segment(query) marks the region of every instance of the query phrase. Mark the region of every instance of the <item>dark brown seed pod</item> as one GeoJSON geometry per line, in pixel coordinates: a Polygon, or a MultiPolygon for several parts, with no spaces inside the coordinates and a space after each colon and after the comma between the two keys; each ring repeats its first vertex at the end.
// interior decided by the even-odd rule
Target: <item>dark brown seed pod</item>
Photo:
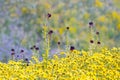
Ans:
{"type": "Polygon", "coordinates": [[[33,47],[29,48],[32,50],[33,50],[33,47]]]}
{"type": "Polygon", "coordinates": [[[96,32],[96,35],[99,35],[99,32],[96,32]]]}
{"type": "Polygon", "coordinates": [[[28,58],[25,58],[25,61],[28,61],[28,58]]]}
{"type": "Polygon", "coordinates": [[[17,55],[17,59],[19,56],[20,55],[17,55]]]}
{"type": "Polygon", "coordinates": [[[98,40],[97,44],[101,44],[100,40],[99,42],[98,40]]]}
{"type": "Polygon", "coordinates": [[[19,51],[22,53],[25,51],[23,50],[19,51]]]}
{"type": "Polygon", "coordinates": [[[53,30],[50,30],[48,33],[50,36],[53,32],[53,30]]]}
{"type": "Polygon", "coordinates": [[[36,48],[36,45],[34,45],[33,48],[36,48]]]}
{"type": "Polygon", "coordinates": [[[93,27],[94,23],[91,21],[90,23],[89,21],[89,26],[90,28],[93,27]]]}
{"type": "Polygon", "coordinates": [[[11,49],[11,51],[16,51],[13,49],[11,49]]]}
{"type": "Polygon", "coordinates": [[[27,63],[27,66],[29,66],[29,63],[27,63]]]}
{"type": "Polygon", "coordinates": [[[92,40],[90,40],[90,43],[94,43],[94,41],[92,40]]]}
{"type": "Polygon", "coordinates": [[[67,30],[69,30],[69,27],[66,27],[67,30]]]}
{"type": "Polygon", "coordinates": [[[39,50],[39,47],[34,48],[37,50],[39,50]]]}
{"type": "Polygon", "coordinates": [[[60,45],[60,42],[58,42],[58,45],[60,45]]]}
{"type": "Polygon", "coordinates": [[[72,51],[76,48],[73,46],[71,46],[70,49],[72,51]]]}
{"type": "Polygon", "coordinates": [[[47,15],[48,19],[52,16],[51,15],[49,12],[47,15]]]}

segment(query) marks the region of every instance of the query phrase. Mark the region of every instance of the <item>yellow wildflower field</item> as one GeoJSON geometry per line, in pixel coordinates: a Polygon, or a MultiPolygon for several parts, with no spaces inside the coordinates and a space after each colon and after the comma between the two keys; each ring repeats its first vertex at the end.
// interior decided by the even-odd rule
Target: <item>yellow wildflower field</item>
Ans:
{"type": "Polygon", "coordinates": [[[59,56],[57,54],[51,59],[40,61],[36,60],[38,59],[34,57],[33,56],[29,64],[27,65],[28,64],[22,61],[23,60],[17,61],[12,61],[12,60],[7,63],[0,63],[0,80],[119,80],[120,78],[120,48],[114,48],[110,49],[104,48],[103,50],[102,48],[100,52],[95,52],[91,55],[88,55],[91,53],[88,51],[81,50],[83,51],[74,50],[66,53],[67,52],[61,52],[59,56]]]}

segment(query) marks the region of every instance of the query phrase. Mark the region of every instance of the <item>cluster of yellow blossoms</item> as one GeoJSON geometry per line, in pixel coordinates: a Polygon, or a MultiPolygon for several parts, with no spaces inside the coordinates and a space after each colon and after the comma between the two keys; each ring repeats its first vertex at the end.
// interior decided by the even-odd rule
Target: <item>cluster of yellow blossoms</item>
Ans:
{"type": "Polygon", "coordinates": [[[32,59],[29,64],[29,66],[26,65],[26,63],[24,63],[21,61],[10,61],[6,64],[7,63],[0,63],[0,80],[120,80],[120,48],[107,49],[105,48],[99,52],[95,52],[91,55],[89,55],[89,51],[80,51],[74,50],[71,52],[61,52],[59,56],[55,55],[54,54],[53,59],[46,60],[40,61],[38,61],[34,56],[32,59]]]}

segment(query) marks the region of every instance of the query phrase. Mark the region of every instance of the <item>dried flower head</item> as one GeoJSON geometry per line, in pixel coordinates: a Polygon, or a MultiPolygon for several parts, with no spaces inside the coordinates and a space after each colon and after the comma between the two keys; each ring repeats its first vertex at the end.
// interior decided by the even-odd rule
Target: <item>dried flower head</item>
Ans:
{"type": "Polygon", "coordinates": [[[89,22],[89,25],[90,27],[93,26],[93,22],[89,22]]]}
{"type": "Polygon", "coordinates": [[[25,61],[29,61],[28,58],[25,58],[25,61]]]}
{"type": "Polygon", "coordinates": [[[17,55],[17,59],[19,56],[20,55],[17,55]]]}
{"type": "Polygon", "coordinates": [[[34,47],[29,48],[32,50],[33,48],[34,47]]]}
{"type": "Polygon", "coordinates": [[[52,16],[51,15],[49,12],[47,15],[48,19],[52,16]]]}
{"type": "Polygon", "coordinates": [[[19,51],[22,53],[25,51],[23,50],[19,51]]]}
{"type": "Polygon", "coordinates": [[[96,35],[99,35],[99,32],[96,32],[96,35]]]}
{"type": "Polygon", "coordinates": [[[28,66],[29,66],[28,62],[27,65],[28,66]]]}
{"type": "Polygon", "coordinates": [[[72,51],[76,48],[73,46],[71,46],[70,49],[72,51]]]}
{"type": "Polygon", "coordinates": [[[69,27],[66,27],[67,30],[69,30],[69,27]]]}
{"type": "Polygon", "coordinates": [[[39,50],[39,47],[34,48],[37,50],[39,50]]]}
{"type": "Polygon", "coordinates": [[[32,45],[34,46],[30,48],[31,50],[36,49],[36,45],[32,45]]]}
{"type": "Polygon", "coordinates": [[[34,45],[33,48],[36,48],[36,45],[34,45]]]}
{"type": "Polygon", "coordinates": [[[90,40],[90,43],[94,43],[94,41],[92,40],[90,40]]]}
{"type": "Polygon", "coordinates": [[[60,42],[58,42],[58,45],[60,45],[60,42]]]}
{"type": "Polygon", "coordinates": [[[53,30],[50,30],[48,33],[50,36],[53,32],[53,30]]]}
{"type": "Polygon", "coordinates": [[[11,49],[11,51],[16,51],[13,49],[11,49]]]}
{"type": "Polygon", "coordinates": [[[97,44],[101,44],[100,40],[99,42],[98,40],[97,44]]]}

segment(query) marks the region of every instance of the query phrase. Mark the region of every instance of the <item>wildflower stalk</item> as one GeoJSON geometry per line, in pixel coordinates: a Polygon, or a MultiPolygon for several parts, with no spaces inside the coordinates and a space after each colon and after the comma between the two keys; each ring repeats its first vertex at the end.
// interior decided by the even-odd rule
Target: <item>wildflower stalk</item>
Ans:
{"type": "Polygon", "coordinates": [[[66,51],[68,51],[68,44],[69,46],[68,37],[68,31],[66,34],[66,51]]]}
{"type": "Polygon", "coordinates": [[[35,50],[37,51],[34,53],[36,53],[35,57],[39,60],[39,56],[40,58],[39,54],[39,50],[35,50]]]}
{"type": "Polygon", "coordinates": [[[96,46],[96,50],[99,51],[101,42],[100,41],[100,36],[99,32],[96,32],[96,36],[97,40],[96,38],[97,41],[96,46]]]}
{"type": "Polygon", "coordinates": [[[46,60],[48,59],[48,56],[49,56],[49,51],[50,51],[50,40],[51,40],[51,35],[54,32],[51,30],[50,31],[48,30],[49,28],[48,26],[44,26],[43,31],[44,33],[43,33],[44,35],[43,35],[43,38],[44,38],[44,48],[46,49],[44,51],[45,51],[45,55],[44,58],[46,60]],[[49,32],[48,31],[49,31],[49,32]]]}
{"type": "Polygon", "coordinates": [[[49,44],[48,46],[49,40],[47,40],[47,33],[48,29],[47,31],[47,26],[44,26],[43,28],[43,32],[44,44],[44,48],[45,54],[44,59],[47,59],[49,53],[48,48],[49,44]]]}
{"type": "Polygon", "coordinates": [[[60,42],[58,42],[57,46],[58,44],[58,50],[61,50],[60,46],[60,42]]]}
{"type": "Polygon", "coordinates": [[[48,24],[46,27],[46,29],[44,30],[44,40],[45,40],[44,46],[45,45],[45,52],[47,52],[45,53],[45,57],[44,58],[46,60],[48,59],[49,56],[49,51],[50,51],[50,41],[51,41],[51,36],[53,32],[52,30],[49,31],[49,21],[48,21],[51,18],[51,14],[50,13],[47,14],[46,23],[48,24]],[[49,31],[49,32],[48,31],[49,31]],[[48,32],[48,33],[47,33],[48,32]]]}
{"type": "Polygon", "coordinates": [[[90,33],[90,40],[91,38],[90,42],[89,49],[90,54],[88,55],[92,55],[93,53],[94,48],[95,50],[94,43],[94,33],[93,26],[93,22],[91,22],[89,23],[90,33]]]}
{"type": "MultiPolygon", "coordinates": [[[[90,41],[89,46],[89,51],[91,56],[93,52],[92,51],[92,46],[91,42],[93,41],[90,41]]],[[[92,37],[92,29],[90,27],[90,40],[92,37]]]]}
{"type": "Polygon", "coordinates": [[[13,61],[14,59],[15,61],[15,56],[13,55],[11,55],[13,61]]]}
{"type": "Polygon", "coordinates": [[[47,43],[46,54],[46,59],[48,59],[50,48],[50,37],[49,35],[47,39],[47,43]]]}
{"type": "Polygon", "coordinates": [[[11,56],[12,60],[15,60],[15,50],[13,49],[11,49],[12,53],[11,51],[11,56]]]}
{"type": "Polygon", "coordinates": [[[68,40],[69,36],[68,38],[69,33],[68,30],[69,32],[69,27],[67,27],[66,36],[66,52],[68,52],[69,48],[69,38],[68,40]]]}

